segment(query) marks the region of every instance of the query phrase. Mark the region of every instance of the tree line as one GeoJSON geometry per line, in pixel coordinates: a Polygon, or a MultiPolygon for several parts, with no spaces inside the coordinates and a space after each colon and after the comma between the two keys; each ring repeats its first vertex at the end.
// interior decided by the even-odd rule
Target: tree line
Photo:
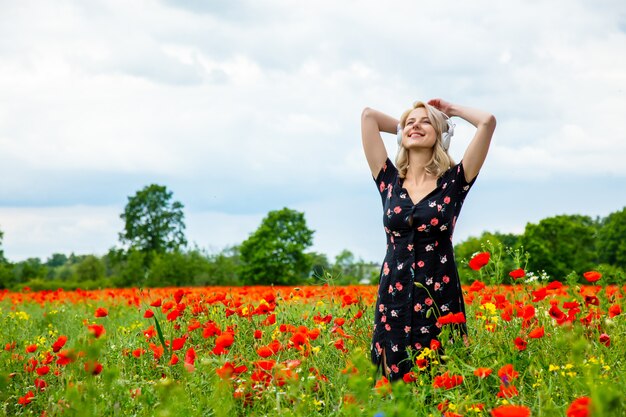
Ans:
{"type": "MultiPolygon", "coordinates": [[[[45,262],[36,257],[13,263],[6,259],[2,250],[3,233],[0,229],[0,288],[18,289],[28,287],[34,290],[64,288],[145,287],[195,285],[255,285],[260,284],[293,285],[331,280],[337,284],[378,283],[380,261],[370,262],[358,259],[347,249],[338,254],[332,263],[325,254],[307,250],[312,246],[314,231],[308,228],[303,213],[287,208],[269,212],[255,231],[239,245],[229,246],[217,253],[210,253],[196,246],[190,247],[185,237],[184,206],[178,201],[173,201],[173,193],[163,186],[152,184],[130,196],[121,216],[125,227],[119,234],[119,245],[112,247],[104,256],[54,253],[45,262]]],[[[508,272],[521,267],[560,281],[566,281],[588,270],[599,270],[606,276],[605,282],[626,283],[626,207],[603,218],[575,215],[562,215],[543,219],[537,224],[528,223],[522,235],[487,232],[478,237],[471,237],[455,246],[455,255],[462,281],[471,282],[478,274],[469,268],[466,261],[479,252],[488,251],[504,265],[498,273],[497,282],[504,282],[508,272]]]]}
{"type": "Polygon", "coordinates": [[[190,248],[185,236],[184,206],[180,201],[173,201],[173,193],[163,186],[152,184],[130,196],[121,216],[125,228],[119,234],[119,245],[112,247],[104,256],[54,253],[45,262],[38,258],[30,258],[23,261],[12,263],[5,259],[1,249],[3,235],[0,230],[0,288],[20,289],[26,287],[35,290],[63,288],[68,289],[80,288],[181,286],[186,285],[252,285],[263,284],[290,285],[319,282],[332,279],[336,284],[370,283],[378,274],[379,265],[356,258],[349,250],[343,250],[332,263],[326,255],[308,250],[312,245],[314,231],[308,228],[303,213],[286,208],[269,212],[257,229],[241,244],[227,247],[214,254],[195,246],[190,248]]]}
{"type": "MultiPolygon", "coordinates": [[[[569,282],[579,280],[582,273],[593,269],[603,273],[605,283],[626,283],[626,207],[605,217],[592,218],[582,215],[559,215],[543,219],[536,224],[528,222],[522,234],[506,234],[495,232],[485,232],[479,237],[472,237],[455,246],[455,255],[457,260],[470,259],[475,252],[489,251],[502,258],[504,264],[503,273],[522,267],[553,280],[569,282]]],[[[466,262],[459,262],[459,271],[462,276],[475,277],[477,273],[469,268],[466,262]]]]}

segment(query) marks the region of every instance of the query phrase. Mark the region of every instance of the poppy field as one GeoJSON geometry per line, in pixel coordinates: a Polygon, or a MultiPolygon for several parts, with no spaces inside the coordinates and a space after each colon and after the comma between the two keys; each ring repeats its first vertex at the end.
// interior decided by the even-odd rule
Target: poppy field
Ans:
{"type": "Polygon", "coordinates": [[[123,289],[84,291],[0,292],[0,416],[230,416],[239,415],[332,416],[565,416],[569,417],[626,415],[626,362],[623,287],[601,285],[600,273],[586,272],[587,285],[566,286],[558,282],[528,282],[522,269],[511,272],[512,285],[487,285],[480,281],[464,287],[467,317],[461,314],[438,317],[443,333],[430,347],[413,353],[413,370],[391,385],[369,361],[371,333],[376,286],[231,287],[123,289]],[[453,327],[467,321],[470,341],[450,337],[453,327]]]}

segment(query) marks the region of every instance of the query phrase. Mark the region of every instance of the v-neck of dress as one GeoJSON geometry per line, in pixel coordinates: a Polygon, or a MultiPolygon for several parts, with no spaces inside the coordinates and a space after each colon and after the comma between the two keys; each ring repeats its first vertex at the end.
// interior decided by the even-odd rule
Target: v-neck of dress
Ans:
{"type": "Polygon", "coordinates": [[[401,179],[399,178],[401,190],[403,190],[407,195],[413,207],[417,206],[424,201],[440,188],[440,182],[442,178],[443,177],[438,177],[436,181],[436,187],[428,193],[421,198],[418,202],[414,202],[414,201],[407,189],[403,187],[404,181],[406,179],[401,179]]]}

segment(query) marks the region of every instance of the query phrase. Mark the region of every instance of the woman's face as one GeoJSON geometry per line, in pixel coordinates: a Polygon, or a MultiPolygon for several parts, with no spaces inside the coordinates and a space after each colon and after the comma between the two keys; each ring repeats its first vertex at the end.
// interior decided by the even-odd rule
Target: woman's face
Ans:
{"type": "Polygon", "coordinates": [[[413,148],[433,148],[436,142],[436,131],[429,118],[427,110],[421,107],[411,111],[408,116],[405,123],[402,134],[402,144],[407,150],[413,148]]]}

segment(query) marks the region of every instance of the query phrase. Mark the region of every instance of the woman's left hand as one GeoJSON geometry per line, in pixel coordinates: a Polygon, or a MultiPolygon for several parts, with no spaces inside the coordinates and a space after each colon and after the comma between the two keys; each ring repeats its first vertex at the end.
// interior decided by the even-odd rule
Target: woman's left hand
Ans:
{"type": "Polygon", "coordinates": [[[450,116],[450,112],[451,110],[452,104],[440,98],[435,98],[428,101],[428,104],[436,108],[446,114],[446,115],[450,116]]]}

